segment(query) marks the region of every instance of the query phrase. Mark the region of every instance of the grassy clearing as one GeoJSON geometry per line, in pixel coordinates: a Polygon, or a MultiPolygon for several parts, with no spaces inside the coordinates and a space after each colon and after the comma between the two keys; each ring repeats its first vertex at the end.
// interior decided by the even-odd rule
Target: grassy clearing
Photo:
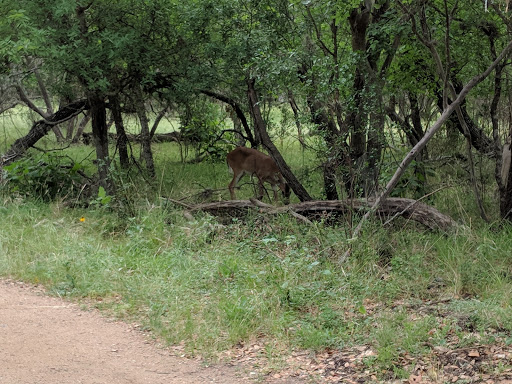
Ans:
{"type": "MultiPolygon", "coordinates": [[[[420,356],[429,354],[435,346],[453,345],[453,335],[457,336],[456,346],[462,347],[483,342],[491,333],[507,340],[512,328],[511,302],[512,296],[512,229],[509,225],[498,229],[466,219],[475,216],[464,185],[445,189],[433,197],[430,202],[467,225],[450,236],[423,230],[399,219],[385,229],[378,223],[371,224],[356,242],[343,224],[334,227],[321,222],[308,227],[287,216],[264,218],[257,215],[223,224],[209,215],[197,215],[194,222],[185,221],[180,210],[160,196],[179,198],[191,196],[207,187],[215,190],[213,199],[225,199],[228,195],[225,188],[230,179],[224,163],[181,164],[175,143],[155,146],[158,180],[151,186],[133,174],[135,189],[128,183],[119,195],[130,201],[130,210],[123,209],[119,197],[110,204],[97,204],[84,208],[70,208],[62,201],[44,203],[33,198],[22,198],[3,192],[0,219],[5,224],[0,232],[0,275],[44,285],[50,292],[95,306],[115,317],[136,322],[171,344],[183,343],[188,353],[214,357],[238,344],[259,341],[272,364],[279,364],[291,349],[305,349],[316,352],[362,344],[369,345],[376,353],[365,360],[367,366],[383,375],[401,378],[410,374],[398,362],[403,355],[420,356]],[[336,262],[350,244],[353,248],[352,256],[342,266],[336,262]],[[426,302],[441,303],[431,310],[420,310],[426,302]]],[[[285,155],[313,195],[320,196],[320,174],[311,165],[313,156],[292,146],[285,150],[285,155]]],[[[88,167],[92,161],[89,147],[74,147],[67,153],[88,167]]],[[[252,196],[254,190],[247,184],[238,195],[242,197],[252,196]]]]}

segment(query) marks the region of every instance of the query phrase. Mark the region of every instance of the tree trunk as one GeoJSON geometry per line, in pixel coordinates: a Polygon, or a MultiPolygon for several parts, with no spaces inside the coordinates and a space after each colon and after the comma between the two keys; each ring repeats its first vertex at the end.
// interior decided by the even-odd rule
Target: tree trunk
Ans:
{"type": "MultiPolygon", "coordinates": [[[[45,112],[36,106],[29,97],[25,90],[21,84],[15,84],[15,88],[21,101],[23,101],[26,105],[29,108],[38,114],[45,119],[52,115],[45,112]]],[[[59,129],[56,125],[52,125],[50,129],[53,131],[55,135],[58,142],[62,142],[63,138],[62,134],[59,129]]]]}
{"type": "MultiPolygon", "coordinates": [[[[339,132],[333,119],[327,112],[327,108],[318,101],[313,101],[309,95],[307,101],[313,121],[318,127],[320,131],[324,133],[324,138],[327,144],[329,152],[326,160],[322,166],[324,186],[324,192],[327,200],[338,200],[339,196],[337,190],[336,171],[342,162],[340,158],[347,158],[348,154],[348,148],[344,142],[340,138],[339,132]]],[[[345,175],[349,174],[348,178],[342,179],[347,187],[352,180],[350,171],[351,167],[349,166],[341,172],[345,175]]]]}
{"type": "Polygon", "coordinates": [[[99,185],[103,187],[108,194],[112,194],[112,186],[108,176],[109,164],[110,163],[108,147],[108,137],[106,115],[106,105],[105,100],[101,95],[94,93],[89,96],[90,111],[91,115],[93,140],[96,150],[97,163],[99,179],[99,185]]]}
{"type": "MultiPolygon", "coordinates": [[[[414,147],[424,135],[421,119],[417,96],[409,91],[408,96],[411,111],[410,121],[408,117],[403,118],[398,115],[395,110],[396,109],[395,102],[391,103],[387,110],[388,117],[394,122],[400,126],[412,148],[414,147]]],[[[416,179],[415,196],[417,199],[425,194],[426,178],[426,172],[424,162],[424,160],[428,157],[427,148],[422,149],[424,150],[419,151],[416,157],[416,162],[414,166],[414,174],[416,179]]],[[[405,112],[401,114],[405,116],[405,112]]]]}
{"type": "Polygon", "coordinates": [[[355,72],[353,85],[354,103],[356,107],[350,112],[346,122],[351,133],[350,150],[351,163],[353,166],[351,177],[345,176],[344,179],[350,180],[350,184],[346,186],[350,197],[360,196],[366,194],[366,181],[363,173],[367,160],[366,145],[367,147],[366,128],[366,120],[367,112],[365,106],[365,101],[363,95],[366,83],[365,74],[367,71],[367,60],[364,54],[366,51],[366,36],[369,25],[371,21],[371,4],[361,4],[360,6],[352,10],[349,16],[349,21],[352,40],[352,51],[357,54],[359,58],[355,72]]]}
{"type": "MultiPolygon", "coordinates": [[[[482,154],[489,157],[494,157],[493,142],[477,124],[472,119],[469,115],[465,106],[464,101],[460,107],[461,114],[467,128],[467,133],[457,115],[450,116],[449,121],[450,125],[458,130],[466,139],[470,139],[473,147],[482,154]]],[[[437,93],[437,104],[441,112],[443,109],[443,97],[441,93],[437,93]]],[[[460,93],[460,88],[456,90],[460,93]]],[[[451,102],[450,98],[447,102],[451,102]]]]}
{"type": "Polygon", "coordinates": [[[237,116],[235,111],[232,107],[231,105],[227,105],[226,108],[226,112],[231,120],[233,124],[233,130],[235,134],[236,144],[238,146],[244,146],[246,141],[242,132],[242,124],[240,120],[237,116]]]}
{"type": "Polygon", "coordinates": [[[325,195],[327,200],[337,200],[338,198],[337,184],[336,171],[337,167],[336,160],[329,158],[322,165],[323,176],[324,188],[325,195]]]}
{"type": "Polygon", "coordinates": [[[149,123],[144,102],[142,91],[138,86],[135,92],[136,94],[135,106],[136,110],[141,126],[141,156],[146,166],[146,169],[151,177],[155,177],[155,171],[153,158],[151,146],[151,140],[150,136],[149,123]]]}
{"type": "Polygon", "coordinates": [[[295,123],[297,128],[297,133],[298,139],[302,147],[305,148],[305,141],[303,136],[301,124],[300,119],[300,112],[299,107],[298,107],[292,92],[288,89],[288,99],[290,106],[292,109],[294,116],[295,123]]]}
{"type": "Polygon", "coordinates": [[[378,192],[381,161],[385,140],[384,135],[385,116],[383,110],[383,97],[379,85],[377,87],[374,105],[370,113],[370,128],[368,133],[367,150],[367,162],[365,165],[363,173],[364,181],[364,196],[376,195],[378,192]]]}
{"type": "MultiPolygon", "coordinates": [[[[388,197],[413,159],[415,158],[418,152],[425,148],[428,142],[439,129],[448,119],[453,112],[462,102],[470,91],[474,87],[485,79],[496,67],[503,59],[511,54],[512,50],[512,42],[511,40],[501,53],[485,71],[471,79],[461,91],[453,102],[445,109],[440,117],[430,128],[416,146],[414,146],[404,158],[392,177],[387,184],[385,189],[381,192],[371,210],[365,214],[354,231],[353,238],[358,236],[365,222],[371,214],[375,212],[388,197]]],[[[511,219],[510,210],[506,211],[507,207],[504,207],[505,217],[511,219]]],[[[512,194],[512,184],[509,178],[509,184],[506,189],[512,194]]],[[[344,261],[348,254],[347,252],[340,261],[344,261]]],[[[512,166],[509,172],[512,173],[512,166]]],[[[512,204],[510,206],[512,210],[512,204]]]]}
{"type": "MultiPolygon", "coordinates": [[[[512,221],[512,168],[510,165],[512,133],[512,127],[510,127],[506,142],[502,144],[499,131],[499,127],[498,108],[502,92],[502,80],[503,70],[507,63],[505,62],[496,66],[494,78],[494,93],[489,112],[491,117],[495,157],[496,162],[495,169],[495,178],[497,183],[500,196],[500,215],[502,219],[512,221]]],[[[488,35],[491,53],[491,57],[495,60],[497,56],[495,41],[499,35],[497,28],[491,24],[487,24],[480,28],[488,35]]]]}
{"type": "MultiPolygon", "coordinates": [[[[509,221],[512,221],[512,168],[509,161],[508,177],[505,177],[506,183],[504,187],[503,193],[500,194],[500,213],[502,218],[509,221]]],[[[510,159],[510,143],[507,149],[508,149],[508,155],[510,159]]],[[[509,138],[510,141],[510,135],[509,138]]]]}
{"type": "Polygon", "coordinates": [[[87,124],[90,120],[90,114],[88,113],[86,114],[85,114],[79,123],[77,130],[77,131],[71,142],[75,144],[79,142],[81,137],[82,137],[84,131],[87,124]]]}
{"type": "Polygon", "coordinates": [[[160,123],[160,122],[166,114],[168,109],[168,106],[167,106],[159,112],[151,128],[150,135],[150,140],[152,140],[160,123]]]}
{"type": "Polygon", "coordinates": [[[66,135],[65,133],[65,138],[66,142],[72,142],[74,136],[74,132],[76,124],[78,119],[76,117],[67,122],[65,129],[66,135]]]}
{"type": "Polygon", "coordinates": [[[119,151],[119,156],[120,164],[122,169],[128,169],[130,164],[129,160],[127,144],[128,140],[124,126],[119,99],[116,95],[110,98],[110,103],[112,115],[113,117],[117,135],[117,148],[119,151]]]}
{"type": "Polygon", "coordinates": [[[228,104],[232,107],[241,123],[244,129],[245,133],[245,139],[249,141],[252,148],[257,148],[258,144],[254,138],[254,137],[247,121],[247,119],[242,109],[238,103],[234,100],[226,96],[207,90],[201,90],[200,92],[206,95],[214,98],[228,104]]]}
{"type": "MultiPolygon", "coordinates": [[[[38,69],[34,69],[34,74],[36,78],[42,96],[46,106],[47,111],[47,115],[54,114],[51,97],[50,96],[45,85],[40,73],[38,69]]],[[[61,131],[58,126],[53,126],[52,130],[55,135],[57,142],[64,142],[64,137],[61,131]]]]}
{"type": "Polygon", "coordinates": [[[262,142],[262,138],[261,135],[263,131],[266,131],[266,125],[264,120],[262,116],[258,98],[254,88],[255,84],[255,79],[247,79],[248,89],[248,95],[249,111],[252,118],[254,129],[254,136],[256,148],[260,146],[262,142]]]}
{"type": "Polygon", "coordinates": [[[256,81],[253,79],[248,82],[248,97],[251,104],[250,107],[260,119],[259,124],[255,126],[259,137],[261,138],[263,146],[267,149],[270,155],[276,162],[283,176],[286,180],[291,189],[301,201],[306,201],[311,200],[311,197],[295,176],[274,144],[271,140],[266,129],[266,125],[264,121],[261,117],[261,113],[259,109],[258,96],[254,86],[256,81]]]}
{"type": "MultiPolygon", "coordinates": [[[[366,212],[374,205],[375,199],[355,199],[353,200],[315,201],[302,202],[281,207],[277,207],[254,200],[231,200],[200,204],[189,207],[191,211],[205,211],[218,216],[224,215],[229,216],[242,216],[251,208],[256,208],[261,212],[269,214],[293,212],[312,219],[324,219],[331,214],[337,219],[348,216],[353,212],[366,212]]],[[[441,213],[435,208],[416,200],[401,198],[390,198],[374,212],[380,219],[387,219],[386,224],[396,217],[400,217],[417,222],[432,230],[438,230],[449,232],[457,227],[457,223],[450,217],[441,213]]]]}

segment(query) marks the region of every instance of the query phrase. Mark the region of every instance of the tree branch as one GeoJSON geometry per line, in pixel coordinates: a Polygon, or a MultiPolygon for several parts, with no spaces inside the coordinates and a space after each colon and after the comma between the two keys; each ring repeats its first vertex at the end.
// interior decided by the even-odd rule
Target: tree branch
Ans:
{"type": "Polygon", "coordinates": [[[27,149],[31,147],[39,140],[47,134],[55,125],[68,120],[76,116],[83,111],[89,108],[89,104],[87,100],[83,99],[74,102],[63,107],[53,114],[42,120],[35,122],[27,135],[16,140],[8,151],[0,157],[0,168],[10,163],[23,155],[27,149]]]}
{"type": "Polygon", "coordinates": [[[150,140],[152,139],[160,122],[167,112],[168,108],[168,106],[167,105],[164,109],[159,112],[152,126],[150,133],[150,140]]]}
{"type": "Polygon", "coordinates": [[[16,84],[15,87],[19,96],[21,101],[25,103],[27,107],[28,107],[39,115],[44,118],[46,118],[50,115],[40,109],[31,101],[22,85],[20,84],[16,84]]]}
{"type": "Polygon", "coordinates": [[[244,113],[237,102],[231,98],[227,96],[211,91],[202,89],[204,90],[199,90],[199,92],[228,104],[233,108],[236,114],[243,126],[248,139],[252,147],[256,146],[255,145],[255,140],[247,121],[244,113]]]}
{"type": "Polygon", "coordinates": [[[37,68],[35,69],[34,70],[34,74],[36,78],[37,82],[47,109],[47,115],[50,115],[54,113],[52,104],[51,99],[43,80],[37,68]]]}

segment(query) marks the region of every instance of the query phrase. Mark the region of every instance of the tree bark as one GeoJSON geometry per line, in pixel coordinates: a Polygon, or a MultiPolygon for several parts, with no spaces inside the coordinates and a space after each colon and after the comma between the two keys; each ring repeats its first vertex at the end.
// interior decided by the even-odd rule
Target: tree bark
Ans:
{"type": "Polygon", "coordinates": [[[378,194],[380,170],[382,153],[385,143],[384,133],[385,117],[384,108],[382,107],[384,104],[381,88],[377,85],[375,92],[376,92],[374,103],[374,106],[370,112],[370,127],[368,132],[367,149],[366,147],[367,157],[367,161],[363,169],[364,192],[364,196],[370,196],[378,194]]]}
{"type": "MultiPolygon", "coordinates": [[[[396,107],[393,101],[387,109],[387,114],[391,121],[397,123],[405,134],[408,141],[412,148],[419,142],[424,135],[418,103],[417,95],[409,92],[408,95],[411,111],[410,118],[407,117],[403,118],[396,113],[396,107]]],[[[422,149],[424,150],[419,151],[416,157],[416,163],[414,167],[414,173],[416,180],[415,197],[419,198],[425,194],[425,188],[427,177],[424,162],[424,160],[428,157],[427,148],[422,149]]]]}
{"type": "Polygon", "coordinates": [[[88,113],[83,116],[83,117],[80,121],[75,135],[72,140],[71,143],[75,144],[79,142],[81,138],[87,124],[90,120],[90,114],[88,113]]]}
{"type": "Polygon", "coordinates": [[[256,148],[258,148],[262,143],[262,139],[261,135],[263,131],[266,131],[266,125],[261,113],[261,111],[257,94],[255,90],[255,79],[252,78],[247,80],[248,90],[248,96],[249,112],[252,118],[254,130],[254,136],[256,148]]]}
{"type": "MultiPolygon", "coordinates": [[[[352,200],[308,201],[281,207],[277,207],[259,202],[255,205],[251,200],[231,200],[201,204],[189,207],[190,211],[205,211],[219,216],[224,215],[242,215],[251,208],[256,208],[269,214],[278,213],[294,212],[311,219],[324,219],[334,214],[345,217],[355,212],[369,211],[374,204],[375,199],[354,199],[352,200]]],[[[401,198],[388,198],[374,213],[377,217],[390,221],[397,216],[420,223],[430,229],[448,232],[457,227],[457,223],[450,217],[441,213],[435,208],[416,200],[401,198]]]]}
{"type": "Polygon", "coordinates": [[[358,55],[358,61],[355,72],[352,90],[354,97],[354,105],[356,106],[349,114],[346,120],[348,126],[351,133],[350,146],[350,151],[351,163],[353,167],[351,171],[350,183],[347,187],[348,192],[351,197],[366,195],[366,181],[363,172],[367,158],[366,118],[367,114],[363,97],[366,81],[365,74],[368,70],[367,59],[364,54],[366,51],[366,41],[367,31],[371,21],[371,12],[372,6],[371,2],[366,2],[358,7],[353,9],[348,18],[350,26],[352,42],[352,51],[358,55]]]}
{"type": "MultiPolygon", "coordinates": [[[[503,193],[500,197],[500,213],[502,218],[512,222],[512,167],[509,167],[508,172],[508,177],[506,177],[507,182],[505,185],[503,193]]],[[[510,147],[508,147],[508,151],[510,151],[510,147]]]]}
{"type": "MultiPolygon", "coordinates": [[[[441,56],[437,50],[437,44],[432,39],[427,20],[427,16],[424,6],[418,14],[421,27],[421,33],[417,27],[415,17],[399,1],[399,5],[410,17],[413,31],[423,45],[428,48],[436,65],[436,71],[438,75],[443,81],[443,87],[442,92],[437,92],[437,103],[440,111],[445,111],[447,104],[451,102],[450,95],[454,100],[458,93],[462,92],[462,85],[452,70],[445,70],[442,61],[441,56]]],[[[449,120],[466,138],[470,140],[473,147],[483,154],[489,156],[494,156],[493,143],[491,139],[487,137],[483,130],[476,125],[467,112],[464,99],[456,110],[458,115],[450,116],[449,120]]],[[[445,54],[447,62],[446,65],[448,69],[451,65],[449,54],[449,46],[448,42],[449,34],[449,26],[453,15],[449,13],[447,8],[445,8],[446,23],[446,37],[445,42],[446,50],[445,54]]]]}
{"type": "MultiPolygon", "coordinates": [[[[469,115],[463,101],[460,107],[463,122],[467,128],[467,130],[465,130],[460,118],[455,115],[450,116],[449,121],[452,126],[456,128],[458,132],[471,141],[471,145],[482,154],[489,157],[494,157],[494,148],[492,139],[488,137],[485,133],[472,119],[469,115]]],[[[441,93],[437,93],[437,104],[441,112],[443,109],[443,97],[441,93]]],[[[456,91],[460,91],[460,86],[456,91]]],[[[449,98],[447,102],[452,102],[449,98]]]]}
{"type": "Polygon", "coordinates": [[[152,140],[160,123],[160,122],[166,114],[168,109],[168,106],[165,107],[165,108],[160,111],[155,119],[155,120],[152,127],[151,126],[150,136],[150,140],[152,140]]]}
{"type": "Polygon", "coordinates": [[[300,119],[300,112],[299,108],[291,91],[292,90],[288,90],[288,99],[290,106],[292,109],[294,115],[294,119],[297,129],[297,133],[298,139],[300,143],[303,148],[305,147],[305,141],[303,136],[301,124],[300,119]]]}
{"type": "MultiPolygon", "coordinates": [[[[501,63],[496,68],[494,78],[494,93],[489,112],[491,117],[495,157],[496,162],[495,169],[495,178],[497,183],[500,196],[500,216],[506,220],[512,221],[512,167],[510,167],[510,146],[512,138],[512,127],[510,128],[506,142],[502,144],[499,132],[498,108],[502,92],[502,76],[506,63],[501,63]]],[[[480,27],[489,39],[491,58],[496,59],[497,55],[495,41],[499,35],[498,30],[495,25],[489,23],[480,27]]]]}
{"type": "MultiPolygon", "coordinates": [[[[25,103],[27,107],[41,116],[41,117],[46,118],[52,115],[54,112],[48,113],[43,111],[35,105],[29,97],[24,89],[21,84],[17,84],[15,87],[19,96],[21,101],[25,103]]],[[[57,126],[52,126],[51,129],[54,133],[58,142],[62,142],[64,138],[60,130],[57,126]]]]}
{"type": "Polygon", "coordinates": [[[244,146],[246,141],[242,131],[242,124],[235,111],[230,104],[226,107],[226,111],[233,124],[233,130],[235,134],[236,144],[238,146],[244,146]]]}
{"type": "Polygon", "coordinates": [[[200,92],[206,95],[228,104],[232,107],[241,123],[244,129],[246,137],[244,138],[249,141],[252,148],[257,148],[258,145],[254,137],[247,121],[247,119],[242,109],[238,103],[234,100],[228,97],[209,90],[201,90],[200,92]]]}
{"type": "MultiPolygon", "coordinates": [[[[321,102],[313,99],[313,95],[308,95],[306,99],[311,115],[311,119],[323,134],[329,151],[327,158],[322,165],[324,186],[324,192],[327,200],[337,200],[339,197],[337,189],[336,171],[341,163],[346,166],[343,172],[344,177],[343,181],[348,191],[352,181],[351,164],[348,155],[349,150],[348,146],[343,139],[332,116],[327,111],[327,107],[321,102]]],[[[303,68],[304,75],[307,70],[303,68]]]]}
{"type": "Polygon", "coordinates": [[[34,74],[36,78],[39,88],[47,109],[47,115],[50,115],[54,113],[51,98],[47,90],[43,80],[40,73],[38,69],[34,69],[34,74]]]}

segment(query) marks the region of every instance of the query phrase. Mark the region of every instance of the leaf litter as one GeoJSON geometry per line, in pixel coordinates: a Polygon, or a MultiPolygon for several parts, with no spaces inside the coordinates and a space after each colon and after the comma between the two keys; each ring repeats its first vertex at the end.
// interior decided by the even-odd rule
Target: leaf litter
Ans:
{"type": "MultiPolygon", "coordinates": [[[[441,343],[436,345],[433,336],[425,344],[425,353],[414,355],[406,351],[400,351],[391,368],[383,369],[375,362],[378,358],[378,351],[374,345],[365,344],[346,346],[340,349],[329,349],[319,352],[296,350],[291,352],[280,367],[273,367],[265,353],[267,341],[263,338],[251,343],[242,344],[225,353],[224,357],[235,365],[244,366],[263,382],[273,382],[277,379],[293,379],[308,383],[344,383],[348,384],[371,383],[400,383],[415,384],[438,383],[490,383],[512,384],[512,346],[509,342],[509,335],[505,332],[493,329],[477,332],[465,322],[464,315],[459,318],[445,307],[449,300],[434,301],[411,304],[399,301],[390,307],[394,310],[406,310],[411,319],[419,319],[423,316],[434,314],[438,324],[447,324],[446,319],[456,320],[458,331],[449,330],[441,343]]],[[[370,313],[375,316],[386,310],[384,305],[367,303],[368,310],[361,316],[366,316],[370,313]]],[[[434,336],[435,329],[427,333],[434,336]]]]}

